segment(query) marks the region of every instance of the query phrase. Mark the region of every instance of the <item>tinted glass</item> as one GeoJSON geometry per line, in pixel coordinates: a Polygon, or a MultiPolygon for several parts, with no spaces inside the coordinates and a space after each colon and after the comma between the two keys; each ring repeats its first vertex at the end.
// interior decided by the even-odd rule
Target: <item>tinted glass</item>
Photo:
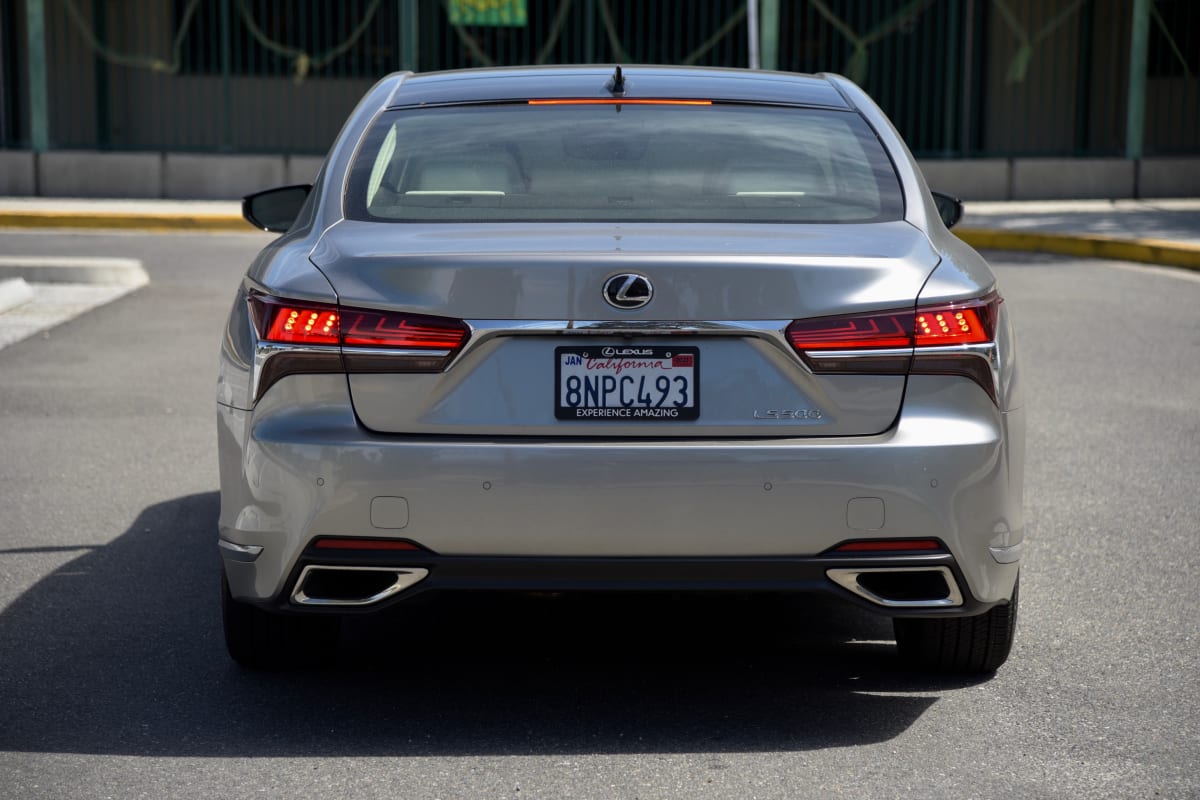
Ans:
{"type": "Polygon", "coordinates": [[[493,221],[860,222],[899,219],[903,213],[902,193],[892,165],[868,126],[856,113],[814,109],[736,105],[504,105],[398,110],[383,115],[369,134],[352,170],[346,210],[349,218],[385,221],[493,221]]]}

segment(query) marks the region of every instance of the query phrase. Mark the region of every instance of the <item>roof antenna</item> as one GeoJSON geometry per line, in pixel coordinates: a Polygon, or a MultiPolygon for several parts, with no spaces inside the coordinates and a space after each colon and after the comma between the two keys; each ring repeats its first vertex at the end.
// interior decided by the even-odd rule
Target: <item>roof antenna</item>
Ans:
{"type": "Polygon", "coordinates": [[[620,65],[616,65],[614,72],[610,80],[606,85],[607,90],[612,94],[618,96],[625,94],[625,81],[622,69],[620,65]]]}

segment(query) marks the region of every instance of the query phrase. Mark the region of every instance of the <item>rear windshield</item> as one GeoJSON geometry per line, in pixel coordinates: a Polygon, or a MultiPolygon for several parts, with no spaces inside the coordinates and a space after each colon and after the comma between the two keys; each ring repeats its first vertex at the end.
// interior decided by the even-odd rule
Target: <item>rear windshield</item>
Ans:
{"type": "Polygon", "coordinates": [[[380,221],[502,221],[755,222],[869,222],[899,219],[903,213],[902,193],[894,169],[874,134],[857,113],[819,109],[718,104],[708,105],[538,105],[520,104],[390,110],[377,120],[356,156],[346,198],[346,215],[352,219],[380,221]]]}

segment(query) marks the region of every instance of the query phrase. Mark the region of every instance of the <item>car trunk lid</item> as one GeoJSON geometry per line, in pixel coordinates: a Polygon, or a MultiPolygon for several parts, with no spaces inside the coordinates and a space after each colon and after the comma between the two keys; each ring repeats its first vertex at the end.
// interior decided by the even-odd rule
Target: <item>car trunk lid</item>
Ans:
{"type": "MultiPolygon", "coordinates": [[[[815,375],[787,345],[782,332],[792,320],[880,309],[911,307],[938,259],[924,235],[904,222],[815,225],[512,224],[391,224],[344,222],[329,230],[311,256],[347,306],[462,319],[474,329],[470,341],[443,373],[350,372],[349,381],[356,412],[365,426],[380,432],[498,436],[814,436],[874,434],[889,427],[899,411],[905,375],[815,375]],[[651,359],[693,354],[692,389],[700,409],[681,418],[563,417],[564,365],[575,355],[597,360],[606,349],[651,359]],[[603,287],[611,277],[626,274],[643,275],[653,286],[653,299],[638,309],[618,309],[606,302],[603,287]]],[[[632,385],[631,396],[647,387],[632,385]]]]}

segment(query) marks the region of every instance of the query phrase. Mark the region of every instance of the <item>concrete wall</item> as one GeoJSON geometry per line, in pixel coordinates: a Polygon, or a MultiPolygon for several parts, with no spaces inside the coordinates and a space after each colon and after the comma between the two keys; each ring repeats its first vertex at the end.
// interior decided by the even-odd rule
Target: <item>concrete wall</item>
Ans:
{"type": "Polygon", "coordinates": [[[100,198],[235,199],[258,190],[282,185],[313,182],[323,162],[322,157],[138,153],[119,153],[84,151],[55,151],[39,154],[15,151],[0,151],[0,196],[24,196],[100,198]]]}
{"type": "Polygon", "coordinates": [[[1005,159],[970,159],[966,160],[921,160],[920,165],[929,186],[932,190],[969,200],[990,201],[1009,199],[1011,187],[1011,163],[1005,159]]]}
{"type": "Polygon", "coordinates": [[[1156,158],[1135,161],[1121,159],[1020,158],[1016,159],[940,160],[921,161],[920,165],[931,189],[975,201],[1200,197],[1200,157],[1156,158]]]}
{"type": "Polygon", "coordinates": [[[1200,197],[1200,158],[1182,158],[1148,158],[1139,162],[1138,179],[1138,197],[1200,197]]]}
{"type": "Polygon", "coordinates": [[[1012,194],[1014,198],[1034,200],[1049,199],[1098,199],[1134,196],[1135,162],[1123,159],[1069,159],[1038,158],[1034,159],[1014,159],[1012,169],[1012,194]]]}
{"type": "Polygon", "coordinates": [[[93,197],[140,198],[161,196],[162,155],[152,153],[98,153],[87,151],[52,151],[40,155],[38,159],[39,195],[59,197],[93,197]]]}
{"type": "MultiPolygon", "coordinates": [[[[312,182],[324,160],[319,157],[54,151],[38,155],[25,151],[0,151],[0,195],[19,196],[200,199],[235,199],[252,192],[281,185],[312,182]]],[[[998,159],[924,160],[919,163],[931,188],[968,200],[1105,199],[1169,197],[1200,197],[1200,157],[1149,158],[1136,162],[1120,159],[998,159]]]]}
{"type": "Polygon", "coordinates": [[[0,195],[13,196],[33,196],[37,195],[35,177],[35,158],[33,154],[27,151],[0,151],[0,195]]]}

